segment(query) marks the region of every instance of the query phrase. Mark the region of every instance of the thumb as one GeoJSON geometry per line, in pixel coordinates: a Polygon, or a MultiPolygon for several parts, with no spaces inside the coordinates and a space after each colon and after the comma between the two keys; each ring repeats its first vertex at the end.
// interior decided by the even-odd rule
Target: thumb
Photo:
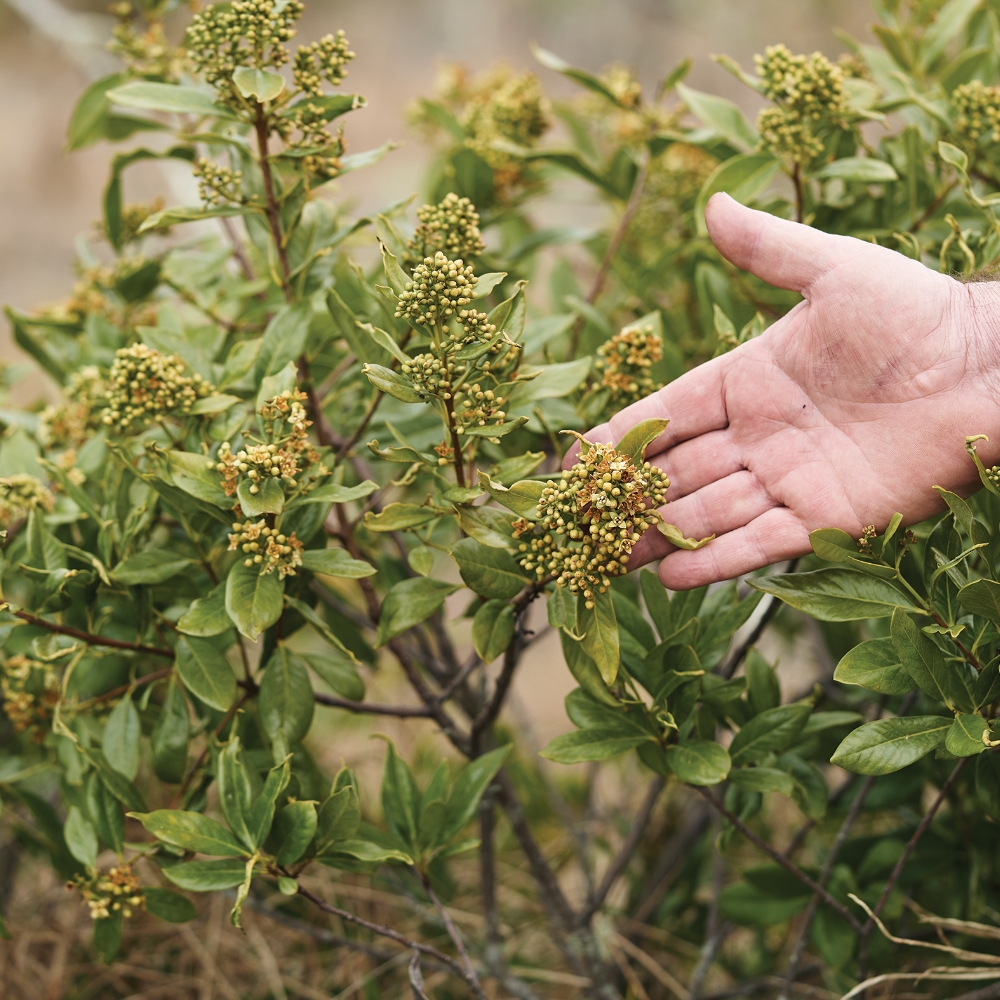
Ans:
{"type": "Polygon", "coordinates": [[[709,200],[706,212],[706,222],[712,239],[718,249],[730,262],[777,287],[802,292],[835,266],[849,260],[857,263],[859,255],[894,253],[853,238],[823,233],[808,226],[745,207],[725,193],[717,193],[709,200]]]}

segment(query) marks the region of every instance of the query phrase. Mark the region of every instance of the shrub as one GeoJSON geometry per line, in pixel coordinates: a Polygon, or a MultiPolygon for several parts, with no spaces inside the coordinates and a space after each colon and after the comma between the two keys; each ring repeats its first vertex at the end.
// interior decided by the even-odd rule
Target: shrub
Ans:
{"type": "Polygon", "coordinates": [[[842,993],[870,975],[996,978],[993,971],[934,970],[873,933],[883,916],[913,940],[927,921],[973,937],[999,907],[991,825],[1000,820],[1000,780],[991,722],[1000,694],[999,470],[980,468],[984,490],[968,502],[941,488],[947,515],[904,531],[898,514],[882,534],[818,530],[804,567],[671,595],[650,570],[626,573],[632,546],[651,528],[683,546],[703,545],[664,521],[670,483],[644,456],[665,424],[646,420],[613,446],[586,441],[587,428],[696,365],[757,335],[796,301],[726,263],[706,238],[703,207],[715,191],[828,231],[875,241],[945,271],[973,272],[1000,259],[1000,141],[996,11],[966,0],[882,7],[878,48],[851,42],[840,61],[769,47],[750,74],[725,57],[718,61],[769,102],[753,126],[731,102],[685,86],[685,61],[648,97],[627,67],[592,75],[538,49],[537,61],[581,85],[578,99],[550,104],[536,75],[447,68],[438,97],[418,100],[411,117],[436,149],[428,202],[353,219],[331,193],[331,180],[388,156],[393,144],[351,154],[339,120],[365,103],[343,89],[354,54],[342,32],[291,49],[301,2],[242,0],[196,13],[177,47],[162,26],[171,0],[118,4],[113,48],[125,68],[87,88],[69,123],[69,147],[126,142],[112,162],[98,249],[86,249],[70,299],[30,314],[7,310],[17,344],[63,389],[63,402],[35,410],[0,410],[0,520],[3,524],[2,693],[6,718],[0,764],[4,817],[87,901],[101,957],[116,955],[123,922],[141,910],[178,922],[196,915],[187,893],[235,890],[234,924],[251,893],[277,887],[285,915],[336,914],[360,947],[372,936],[410,948],[409,987],[423,997],[422,962],[446,971],[453,994],[540,996],[556,963],[582,993],[603,997],[699,993],[714,962],[745,991],[788,990],[803,976],[842,993]],[[556,629],[576,687],[565,702],[574,730],[551,741],[541,757],[587,770],[545,772],[525,733],[502,716],[514,674],[541,629],[556,629]],[[451,759],[434,768],[386,740],[380,798],[347,766],[329,775],[314,761],[317,713],[334,710],[405,719],[451,759]],[[319,897],[306,883],[315,864],[398,885],[426,905],[439,948],[319,897]],[[779,635],[805,631],[835,671],[789,700],[757,643],[772,620],[779,635]],[[202,191],[198,206],[131,205],[122,196],[129,165],[166,157],[189,163],[202,191]],[[607,205],[609,224],[592,231],[536,226],[535,207],[568,182],[607,205]],[[526,918],[545,932],[522,936],[497,885],[496,849],[516,850],[534,881],[526,918]],[[608,768],[643,795],[634,815],[594,821],[595,783],[608,768]],[[367,701],[364,678],[397,664],[416,700],[395,706],[367,701]],[[458,931],[445,908],[460,879],[474,882],[484,922],[473,934],[458,931]],[[459,652],[453,624],[471,620],[472,651],[459,652]],[[581,453],[560,471],[574,436],[581,453]]]}

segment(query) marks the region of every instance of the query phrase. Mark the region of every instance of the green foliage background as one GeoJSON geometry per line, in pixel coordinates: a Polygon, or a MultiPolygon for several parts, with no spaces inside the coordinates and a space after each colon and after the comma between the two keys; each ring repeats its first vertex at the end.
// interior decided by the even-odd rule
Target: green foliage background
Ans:
{"type": "Polygon", "coordinates": [[[1000,781],[991,722],[999,696],[998,472],[980,467],[984,490],[968,501],[941,489],[945,516],[905,531],[900,519],[857,540],[834,528],[817,532],[805,563],[698,591],[668,594],[651,571],[623,573],[632,542],[646,529],[693,547],[658,515],[625,502],[657,492],[643,455],[664,425],[650,420],[560,480],[566,443],[631,400],[759,334],[797,300],[731,267],[708,240],[703,207],[716,190],[774,214],[890,247],[941,271],[981,277],[1000,261],[1000,6],[980,0],[876,5],[878,48],[848,40],[839,62],[769,48],[753,71],[718,60],[770,102],[753,124],[730,101],[686,87],[687,61],[648,96],[620,65],[594,75],[536,49],[537,62],[579,84],[579,98],[553,106],[533,74],[451,72],[438,95],[416,100],[412,120],[437,151],[423,209],[408,201],[355,219],[329,194],[328,181],[392,154],[392,145],[346,155],[339,128],[364,100],[341,87],[352,54],[342,36],[285,52],[301,4],[268,0],[209,8],[177,48],[161,26],[176,2],[125,3],[113,44],[125,68],[87,88],[68,127],[70,148],[117,142],[102,208],[103,247],[85,248],[72,297],[56,308],[8,315],[18,346],[65,389],[65,401],[41,410],[0,409],[3,566],[1,817],[90,903],[97,951],[109,962],[135,909],[178,922],[195,916],[189,893],[235,890],[234,924],[250,892],[276,886],[289,914],[334,913],[363,939],[385,936],[413,951],[407,987],[421,997],[426,962],[450,973],[441,995],[564,995],[531,978],[540,963],[560,964],[588,996],[699,994],[713,965],[748,989],[786,994],[803,980],[842,995],[870,976],[934,969],[930,981],[997,977],[973,944],[1000,920],[993,829],[1000,816],[1000,781]],[[582,794],[561,812],[539,794],[538,762],[502,713],[512,679],[534,637],[527,617],[543,603],[577,687],[565,703],[574,727],[542,751],[557,764],[589,763],[582,794]],[[440,767],[403,759],[387,739],[381,790],[362,787],[350,767],[325,775],[309,751],[314,716],[330,709],[434,722],[440,767]],[[435,913],[442,946],[414,940],[316,896],[306,883],[314,864],[378,880],[388,872],[435,913]],[[783,703],[774,668],[755,646],[768,626],[794,633],[809,615],[837,670],[802,699],[783,703]],[[129,166],[158,157],[190,162],[202,186],[199,206],[129,205],[122,196],[129,166]],[[601,767],[648,783],[614,844],[576,836],[601,767]],[[496,850],[517,850],[535,882],[530,918],[546,930],[546,957],[510,931],[496,888],[496,850]],[[609,209],[606,229],[538,228],[537,209],[570,176],[609,209]],[[465,938],[446,916],[461,856],[477,851],[482,930],[465,938]],[[415,695],[405,706],[367,702],[364,679],[395,661],[415,695]],[[954,935],[937,956],[918,950],[932,940],[930,911],[954,935]],[[471,618],[473,651],[457,651],[450,616],[471,618]],[[774,818],[797,813],[790,844],[774,818]],[[569,263],[581,247],[594,262],[587,273],[569,263]]]}

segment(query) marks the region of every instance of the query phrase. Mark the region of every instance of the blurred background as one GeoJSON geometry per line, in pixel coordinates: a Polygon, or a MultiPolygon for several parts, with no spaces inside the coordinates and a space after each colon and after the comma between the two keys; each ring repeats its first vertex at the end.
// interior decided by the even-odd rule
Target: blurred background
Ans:
{"type": "MultiPolygon", "coordinates": [[[[357,54],[345,86],[367,97],[369,107],[351,116],[346,137],[353,153],[393,139],[405,143],[378,166],[345,178],[341,190],[367,211],[407,196],[418,186],[427,153],[406,126],[405,107],[415,95],[433,91],[436,69],[442,62],[460,61],[479,71],[500,60],[518,69],[536,68],[552,98],[571,92],[567,80],[536,65],[528,48],[532,41],[591,71],[615,60],[636,66],[645,87],[651,88],[686,54],[695,58],[690,85],[724,95],[755,112],[754,95],[709,59],[712,53],[725,52],[750,68],[753,54],[781,41],[797,52],[819,49],[832,56],[844,50],[832,31],[837,27],[863,38],[871,13],[865,0],[311,0],[300,29],[306,39],[343,27],[357,54]]],[[[89,79],[116,70],[115,60],[103,50],[112,23],[103,0],[0,0],[0,293],[0,302],[26,310],[66,295],[71,281],[74,240],[91,229],[107,177],[108,147],[101,144],[71,155],[64,152],[65,130],[74,102],[89,79]]],[[[159,166],[139,166],[129,172],[129,200],[148,199],[162,192],[170,203],[195,203],[196,191],[183,188],[184,171],[165,179],[159,166]]],[[[10,354],[9,330],[3,326],[0,351],[10,354]]]]}
{"type": "MultiPolygon", "coordinates": [[[[684,56],[694,57],[690,86],[730,97],[754,117],[757,97],[710,60],[713,53],[727,53],[750,69],[754,53],[781,41],[798,53],[820,49],[833,58],[845,48],[833,34],[836,27],[864,39],[872,16],[865,0],[310,0],[300,33],[306,40],[343,27],[357,55],[344,88],[365,95],[369,107],[350,116],[346,135],[351,153],[373,148],[390,139],[403,144],[377,166],[343,178],[338,193],[364,211],[375,210],[420,190],[429,153],[407,126],[406,106],[415,96],[432,94],[439,65],[459,61],[478,72],[499,61],[518,69],[535,69],[551,98],[569,96],[574,89],[563,77],[537,66],[528,47],[534,42],[591,71],[617,60],[635,67],[648,93],[684,56]]],[[[76,99],[89,81],[118,69],[104,48],[112,23],[103,0],[0,0],[0,302],[27,311],[66,296],[73,281],[74,242],[92,235],[108,173],[109,147],[101,144],[71,155],[64,152],[66,126],[76,99]]],[[[0,888],[23,919],[14,943],[0,948],[0,994],[13,1000],[111,997],[158,998],[329,997],[306,983],[324,983],[322,937],[303,940],[301,928],[283,928],[248,911],[246,938],[225,924],[225,900],[218,895],[195,925],[156,930],[148,920],[123,949],[130,960],[106,969],[88,964],[89,921],[82,918],[78,900],[61,891],[48,868],[25,866],[15,881],[0,855],[0,888]],[[163,949],[175,954],[176,974],[167,982],[153,970],[163,949]],[[125,975],[147,987],[137,993],[121,979],[125,975]]],[[[511,705],[517,723],[539,747],[568,726],[561,701],[573,683],[552,634],[535,649],[532,664],[518,677],[511,705]]],[[[128,172],[127,200],[150,200],[161,193],[169,204],[197,204],[197,191],[186,171],[141,164],[128,172]]],[[[779,668],[784,685],[796,693],[808,688],[815,665],[806,636],[794,651],[785,650],[779,668]]],[[[337,768],[345,738],[368,750],[367,720],[340,735],[335,757],[322,763],[337,768]]],[[[41,373],[18,386],[17,401],[26,405],[50,391],[41,373]]],[[[20,361],[5,323],[0,323],[0,361],[20,361]]],[[[571,180],[561,194],[566,215],[594,210],[578,202],[571,180]]],[[[351,759],[375,781],[381,750],[374,747],[367,760],[351,759]]],[[[369,691],[374,700],[392,700],[391,682],[382,677],[369,691]]],[[[380,721],[377,728],[405,742],[411,733],[380,721]]],[[[378,900],[357,898],[359,908],[378,900]]]]}

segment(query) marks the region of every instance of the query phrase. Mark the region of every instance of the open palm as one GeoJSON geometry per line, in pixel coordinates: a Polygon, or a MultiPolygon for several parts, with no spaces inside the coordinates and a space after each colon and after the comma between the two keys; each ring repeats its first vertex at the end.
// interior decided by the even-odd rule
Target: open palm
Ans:
{"type": "MultiPolygon", "coordinates": [[[[725,195],[714,196],[706,215],[713,241],[728,260],[776,286],[801,292],[805,299],[758,338],[684,375],[658,392],[625,409],[588,436],[615,441],[640,420],[665,416],[671,423],[647,455],[671,477],[671,504],[661,512],[688,537],[719,536],[699,551],[674,550],[657,532],[648,532],[634,552],[633,566],[663,556],[659,574],[667,587],[680,590],[727,578],[809,551],[809,531],[835,525],[857,536],[868,523],[882,530],[897,510],[908,524],[922,520],[944,506],[932,487],[937,484],[968,494],[979,484],[975,469],[964,450],[965,435],[995,432],[1000,424],[1000,291],[989,283],[963,284],[892,251],[851,238],[834,236],[743,207],[725,195]]],[[[990,461],[1000,450],[984,443],[981,452],[990,461]]]]}

